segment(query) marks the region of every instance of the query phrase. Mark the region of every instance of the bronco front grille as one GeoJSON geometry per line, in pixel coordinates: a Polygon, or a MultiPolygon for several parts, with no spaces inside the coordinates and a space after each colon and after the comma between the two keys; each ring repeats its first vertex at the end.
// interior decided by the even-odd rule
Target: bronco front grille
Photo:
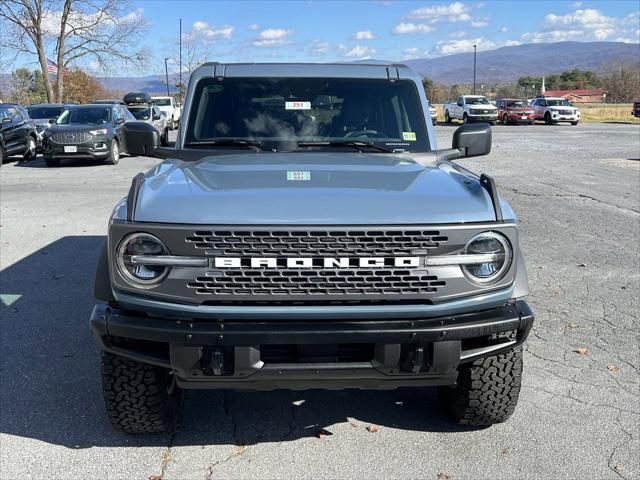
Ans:
{"type": "MultiPolygon", "coordinates": [[[[187,281],[187,288],[201,296],[212,296],[220,301],[224,295],[236,298],[268,298],[288,296],[303,298],[397,295],[411,295],[418,296],[434,293],[446,283],[424,269],[395,267],[375,268],[293,268],[283,266],[275,269],[244,267],[216,269],[187,281]]],[[[291,258],[302,257],[321,258],[326,257],[341,258],[423,256],[447,242],[448,238],[436,230],[410,229],[388,230],[294,230],[266,230],[196,231],[185,238],[186,242],[207,255],[247,258],[291,258]]]]}
{"type": "Polygon", "coordinates": [[[321,231],[307,230],[255,231],[197,231],[186,237],[186,242],[198,249],[207,250],[216,255],[248,257],[279,257],[316,256],[345,257],[422,255],[446,242],[448,238],[433,230],[389,230],[355,231],[325,230],[321,231]]]}
{"type": "Polygon", "coordinates": [[[59,132],[51,135],[51,140],[56,143],[63,144],[79,144],[92,142],[93,138],[91,134],[87,132],[59,132]]]}
{"type": "Polygon", "coordinates": [[[446,284],[433,275],[429,275],[424,271],[404,269],[330,270],[319,270],[285,269],[273,271],[257,269],[222,271],[218,276],[199,276],[186,285],[198,294],[205,295],[287,295],[316,296],[371,295],[424,294],[437,292],[437,288],[446,284]]]}

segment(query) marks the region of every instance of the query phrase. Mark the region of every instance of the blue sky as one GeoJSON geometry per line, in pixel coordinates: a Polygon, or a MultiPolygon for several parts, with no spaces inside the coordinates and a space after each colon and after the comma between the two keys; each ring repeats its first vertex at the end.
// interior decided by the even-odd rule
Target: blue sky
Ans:
{"type": "MultiPolygon", "coordinates": [[[[169,64],[177,62],[178,18],[182,18],[184,39],[190,46],[192,60],[224,61],[294,61],[317,62],[354,60],[368,58],[400,61],[404,59],[434,57],[471,51],[475,43],[480,51],[524,43],[562,41],[620,41],[638,43],[640,39],[640,13],[638,0],[618,1],[430,1],[364,0],[350,1],[328,0],[251,1],[175,0],[132,0],[130,15],[142,15],[150,26],[144,42],[153,56],[147,66],[131,74],[164,73],[164,57],[170,57],[169,64]]],[[[92,70],[90,61],[84,67],[92,70]]],[[[183,50],[183,59],[189,55],[183,50]]],[[[175,64],[170,70],[179,70],[175,64]]]]}
{"type": "Polygon", "coordinates": [[[480,51],[521,43],[571,40],[580,41],[596,40],[638,42],[640,37],[639,3],[635,1],[505,1],[454,2],[361,0],[355,1],[318,0],[306,1],[192,1],[144,0],[133,3],[151,24],[150,38],[161,39],[158,46],[166,46],[165,51],[157,51],[149,70],[162,72],[164,56],[172,56],[170,44],[178,39],[178,18],[182,17],[184,33],[206,52],[211,61],[324,61],[372,58],[391,60],[439,56],[469,51],[476,42],[480,51]]]}

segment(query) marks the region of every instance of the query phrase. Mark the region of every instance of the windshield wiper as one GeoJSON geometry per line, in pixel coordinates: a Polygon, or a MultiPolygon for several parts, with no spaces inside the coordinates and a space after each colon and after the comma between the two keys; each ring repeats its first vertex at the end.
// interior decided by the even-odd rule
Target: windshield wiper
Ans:
{"type": "Polygon", "coordinates": [[[373,142],[353,140],[332,140],[330,141],[303,141],[297,142],[297,146],[304,147],[324,146],[333,147],[353,147],[360,151],[364,148],[371,148],[386,153],[396,153],[396,150],[381,146],[373,142]]]}
{"type": "Polygon", "coordinates": [[[267,147],[261,142],[257,140],[252,140],[233,138],[220,138],[211,140],[190,142],[184,146],[186,147],[193,146],[234,146],[253,149],[257,151],[270,151],[271,149],[267,147]]]}

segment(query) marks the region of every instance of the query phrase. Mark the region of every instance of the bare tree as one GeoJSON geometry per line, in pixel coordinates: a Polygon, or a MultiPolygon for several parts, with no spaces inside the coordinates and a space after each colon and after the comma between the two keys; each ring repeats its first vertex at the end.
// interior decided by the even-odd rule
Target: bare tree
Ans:
{"type": "Polygon", "coordinates": [[[607,93],[607,99],[612,102],[630,102],[640,98],[640,64],[633,62],[618,61],[607,65],[600,77],[602,85],[607,93]]]}
{"type": "Polygon", "coordinates": [[[94,68],[109,72],[115,66],[141,66],[148,57],[147,51],[139,47],[139,40],[144,34],[146,25],[143,17],[138,11],[131,11],[128,0],[1,0],[0,5],[0,19],[10,27],[13,34],[7,46],[18,54],[31,54],[37,56],[44,78],[48,78],[48,69],[46,51],[54,49],[58,71],[55,82],[55,95],[51,86],[46,82],[47,100],[52,101],[57,98],[60,102],[64,99],[64,73],[74,65],[91,62],[94,68]]]}

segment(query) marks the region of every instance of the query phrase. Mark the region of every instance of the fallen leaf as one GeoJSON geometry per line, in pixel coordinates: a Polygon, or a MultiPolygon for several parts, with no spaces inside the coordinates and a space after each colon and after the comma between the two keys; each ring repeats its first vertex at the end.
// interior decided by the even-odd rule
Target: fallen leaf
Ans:
{"type": "Polygon", "coordinates": [[[616,365],[612,364],[608,364],[607,367],[608,370],[614,373],[617,373],[621,370],[616,365]]]}
{"type": "Polygon", "coordinates": [[[509,449],[508,447],[501,449],[501,454],[504,455],[508,454],[509,453],[509,449]]]}
{"type": "Polygon", "coordinates": [[[620,472],[624,471],[624,466],[619,464],[616,464],[614,467],[614,469],[615,471],[620,473],[620,472]]]}
{"type": "Polygon", "coordinates": [[[357,428],[358,426],[358,424],[356,422],[352,421],[351,420],[350,424],[353,428],[357,428]]]}
{"type": "Polygon", "coordinates": [[[577,266],[580,267],[585,267],[588,266],[584,263],[581,263],[577,266]]]}
{"type": "Polygon", "coordinates": [[[439,474],[438,472],[437,480],[453,480],[454,477],[450,474],[445,472],[440,472],[439,474]]]}
{"type": "Polygon", "coordinates": [[[579,347],[575,349],[574,352],[579,354],[582,355],[587,355],[588,351],[587,348],[581,347],[579,347]]]}
{"type": "Polygon", "coordinates": [[[317,434],[317,436],[319,439],[323,439],[327,436],[332,435],[332,433],[324,429],[320,429],[317,434]]]}
{"type": "Polygon", "coordinates": [[[366,427],[366,430],[371,433],[377,433],[379,430],[378,426],[373,424],[371,424],[366,427]]]}
{"type": "Polygon", "coordinates": [[[149,480],[162,480],[162,476],[160,475],[151,475],[149,478],[149,480]]]}

